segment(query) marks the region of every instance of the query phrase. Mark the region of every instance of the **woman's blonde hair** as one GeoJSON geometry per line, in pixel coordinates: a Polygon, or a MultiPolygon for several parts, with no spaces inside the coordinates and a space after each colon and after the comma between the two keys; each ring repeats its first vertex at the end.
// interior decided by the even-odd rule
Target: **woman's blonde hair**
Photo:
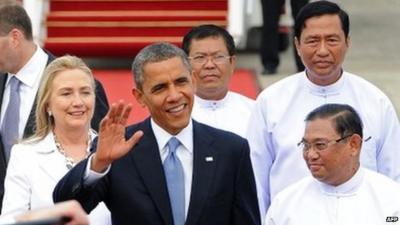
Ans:
{"type": "Polygon", "coordinates": [[[47,109],[49,104],[49,100],[52,92],[53,81],[59,73],[64,71],[69,70],[77,69],[82,71],[87,74],[90,78],[94,93],[95,93],[95,81],[92,73],[88,66],[84,63],[82,59],[74,56],[67,55],[56,59],[49,64],[44,71],[44,72],[39,88],[37,96],[37,102],[35,116],[36,114],[36,125],[34,134],[27,140],[35,141],[39,141],[43,139],[54,127],[54,118],[50,115],[48,113],[47,109]]]}

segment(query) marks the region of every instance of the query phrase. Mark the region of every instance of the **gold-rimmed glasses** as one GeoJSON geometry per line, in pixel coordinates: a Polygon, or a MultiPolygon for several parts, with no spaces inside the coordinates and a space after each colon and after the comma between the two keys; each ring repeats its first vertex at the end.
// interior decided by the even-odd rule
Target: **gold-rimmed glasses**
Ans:
{"type": "Polygon", "coordinates": [[[309,151],[312,147],[315,151],[323,151],[327,149],[331,145],[339,142],[346,139],[347,138],[352,136],[354,134],[350,134],[335,140],[332,140],[320,139],[314,142],[310,143],[306,142],[304,139],[300,141],[297,145],[305,152],[309,151]]]}
{"type": "Polygon", "coordinates": [[[222,54],[206,55],[200,54],[190,57],[188,57],[192,62],[199,65],[203,65],[205,64],[210,60],[215,64],[224,64],[228,62],[230,60],[231,56],[229,56],[222,54]]]}

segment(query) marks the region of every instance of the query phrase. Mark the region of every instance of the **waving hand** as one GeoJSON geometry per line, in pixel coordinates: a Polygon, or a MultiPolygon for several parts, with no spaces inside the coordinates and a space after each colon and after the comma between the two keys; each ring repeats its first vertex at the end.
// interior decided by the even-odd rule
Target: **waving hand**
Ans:
{"type": "Polygon", "coordinates": [[[132,104],[125,104],[122,100],[117,103],[113,103],[110,108],[107,114],[103,119],[100,124],[97,148],[92,160],[91,169],[97,172],[101,172],[105,170],[112,162],[122,157],[127,154],[140,139],[144,133],[142,131],[138,131],[133,134],[127,141],[125,137],[125,132],[128,118],[132,108],[132,104]]]}

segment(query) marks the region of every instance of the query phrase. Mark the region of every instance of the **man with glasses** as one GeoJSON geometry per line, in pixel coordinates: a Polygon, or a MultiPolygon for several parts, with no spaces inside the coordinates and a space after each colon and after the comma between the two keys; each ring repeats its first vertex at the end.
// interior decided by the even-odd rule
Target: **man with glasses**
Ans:
{"type": "Polygon", "coordinates": [[[321,105],[329,103],[349,104],[358,111],[365,125],[363,130],[364,134],[370,140],[364,143],[360,158],[361,164],[370,169],[388,176],[396,181],[400,181],[400,168],[399,164],[400,154],[400,126],[394,107],[386,95],[375,86],[362,78],[345,71],[342,65],[350,43],[348,14],[335,3],[327,1],[316,1],[306,5],[299,13],[295,22],[295,42],[298,52],[306,67],[306,71],[285,78],[273,84],[261,92],[257,98],[254,110],[250,118],[247,138],[250,144],[253,167],[258,187],[261,213],[265,215],[271,201],[279,191],[307,175],[307,169],[301,158],[297,144],[303,135],[304,127],[303,120],[309,112],[321,105]]]}
{"type": "Polygon", "coordinates": [[[196,92],[192,115],[195,120],[220,129],[233,132],[243,137],[246,133],[247,123],[254,104],[254,100],[234,92],[228,90],[229,82],[234,71],[236,63],[236,52],[234,42],[232,36],[223,28],[213,25],[202,25],[194,28],[185,35],[182,45],[184,50],[188,55],[192,66],[196,84],[196,92]]]}
{"type": "Polygon", "coordinates": [[[363,224],[400,224],[400,185],[389,178],[373,171],[360,166],[360,155],[363,142],[363,132],[362,121],[354,109],[348,105],[338,104],[326,104],[312,111],[306,118],[305,130],[303,138],[299,144],[306,164],[313,177],[309,176],[283,190],[273,200],[267,214],[266,225],[282,225],[305,224],[309,225],[334,224],[346,225],[363,224]]]}

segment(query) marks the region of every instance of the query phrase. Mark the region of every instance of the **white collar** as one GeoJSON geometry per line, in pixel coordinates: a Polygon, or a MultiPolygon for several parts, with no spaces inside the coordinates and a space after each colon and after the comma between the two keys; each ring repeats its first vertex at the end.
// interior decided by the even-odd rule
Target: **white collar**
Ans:
{"type": "Polygon", "coordinates": [[[222,99],[218,100],[211,100],[203,99],[200,97],[196,95],[195,96],[195,101],[200,107],[205,108],[219,108],[224,106],[228,100],[230,96],[230,92],[228,91],[226,95],[222,99]]]}
{"type": "Polygon", "coordinates": [[[186,149],[191,153],[193,153],[193,124],[191,119],[190,118],[189,124],[176,135],[172,135],[159,126],[159,125],[154,122],[153,118],[151,118],[151,126],[157,142],[160,153],[164,153],[161,151],[165,150],[165,147],[167,143],[170,139],[172,137],[176,137],[185,148],[186,149]]]}
{"type": "MultiPolygon", "coordinates": [[[[48,57],[48,56],[43,50],[43,49],[36,45],[36,51],[26,64],[15,74],[16,78],[20,81],[25,85],[31,87],[35,85],[37,78],[41,79],[42,75],[43,69],[47,63],[48,57]],[[37,74],[37,76],[32,76],[32,74],[37,74]],[[43,66],[40,64],[44,64],[43,66]]],[[[9,82],[11,76],[8,76],[8,78],[7,82],[9,82]]],[[[13,74],[8,74],[11,75],[13,74]]]]}
{"type": "Polygon", "coordinates": [[[322,192],[327,195],[334,196],[351,196],[355,194],[361,185],[363,181],[365,172],[361,167],[359,167],[356,173],[349,180],[344,183],[337,186],[334,186],[330,185],[317,181],[319,184],[322,192]]]}
{"type": "Polygon", "coordinates": [[[307,76],[305,70],[303,73],[303,78],[304,86],[308,88],[312,94],[318,95],[321,96],[328,96],[335,95],[339,94],[341,89],[343,86],[345,82],[346,77],[345,75],[345,71],[343,71],[341,77],[334,83],[329,85],[323,86],[318,85],[310,81],[307,76]]]}

